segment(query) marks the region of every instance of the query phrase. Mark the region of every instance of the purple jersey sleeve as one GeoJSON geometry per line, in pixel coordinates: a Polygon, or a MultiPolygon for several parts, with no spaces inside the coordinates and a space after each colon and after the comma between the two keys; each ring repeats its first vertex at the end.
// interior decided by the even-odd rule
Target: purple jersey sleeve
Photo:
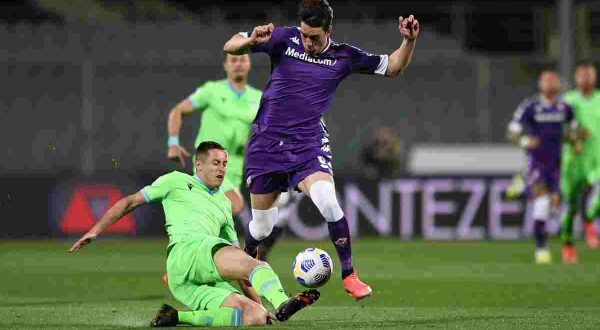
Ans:
{"type": "Polygon", "coordinates": [[[509,131],[512,133],[522,133],[524,129],[526,129],[530,127],[532,123],[532,119],[530,110],[530,104],[529,100],[524,100],[526,101],[521,102],[514,113],[513,118],[509,126],[509,131]]]}
{"type": "MultiPolygon", "coordinates": [[[[285,47],[285,39],[284,35],[287,28],[277,27],[273,31],[270,39],[265,43],[258,43],[250,48],[250,51],[253,53],[263,52],[272,55],[276,54],[281,51],[283,45],[285,47]]],[[[238,33],[244,37],[250,37],[252,33],[252,30],[245,32],[238,33]]]]}
{"type": "Polygon", "coordinates": [[[375,74],[385,75],[388,66],[389,60],[389,55],[377,55],[371,54],[360,49],[354,46],[349,46],[349,50],[351,61],[351,73],[375,74]]]}

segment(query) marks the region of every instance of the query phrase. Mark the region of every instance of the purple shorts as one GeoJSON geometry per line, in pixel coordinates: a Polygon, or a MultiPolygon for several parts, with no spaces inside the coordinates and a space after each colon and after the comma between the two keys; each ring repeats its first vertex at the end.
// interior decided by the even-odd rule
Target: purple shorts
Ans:
{"type": "Polygon", "coordinates": [[[526,182],[529,192],[532,186],[538,184],[543,184],[547,188],[550,193],[558,193],[560,186],[560,164],[530,164],[526,178],[526,182]]]}
{"type": "Polygon", "coordinates": [[[323,172],[333,175],[332,166],[332,155],[328,137],[326,133],[318,141],[299,143],[285,142],[253,133],[248,144],[245,162],[246,184],[252,194],[266,194],[277,190],[286,191],[290,187],[297,189],[299,183],[311,174],[318,172],[323,172]]]}

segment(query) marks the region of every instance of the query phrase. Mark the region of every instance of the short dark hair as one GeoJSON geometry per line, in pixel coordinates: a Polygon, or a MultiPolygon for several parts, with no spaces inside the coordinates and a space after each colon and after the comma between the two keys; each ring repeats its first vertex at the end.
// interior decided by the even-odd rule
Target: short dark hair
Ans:
{"type": "Polygon", "coordinates": [[[300,21],[312,27],[320,27],[326,31],[330,31],[332,27],[333,17],[333,9],[329,4],[327,0],[301,0],[299,5],[298,16],[300,21]]]}
{"type": "Polygon", "coordinates": [[[226,151],[226,150],[223,146],[216,142],[212,141],[205,141],[201,143],[197,146],[196,153],[196,158],[203,158],[207,155],[209,150],[217,149],[220,150],[226,151]]]}

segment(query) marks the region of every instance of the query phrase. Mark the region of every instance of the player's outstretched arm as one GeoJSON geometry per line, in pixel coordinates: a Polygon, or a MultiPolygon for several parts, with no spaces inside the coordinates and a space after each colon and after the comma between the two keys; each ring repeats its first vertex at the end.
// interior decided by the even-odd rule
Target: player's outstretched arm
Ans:
{"type": "Polygon", "coordinates": [[[514,129],[514,124],[513,127],[509,126],[509,130],[507,135],[507,139],[512,143],[522,148],[527,149],[534,149],[538,147],[540,143],[539,137],[532,136],[528,136],[524,134],[519,130],[514,129]]]}
{"type": "Polygon", "coordinates": [[[105,230],[111,225],[133,210],[137,207],[146,203],[145,199],[141,192],[137,192],[137,193],[127,196],[121,199],[110,208],[89,232],[84,235],[76,242],[72,245],[68,252],[75,252],[80,250],[80,249],[94,240],[105,230]]]}
{"type": "Polygon", "coordinates": [[[250,36],[246,37],[243,36],[238,33],[231,37],[231,39],[226,42],[223,48],[223,51],[229,54],[234,55],[240,55],[249,53],[251,47],[259,43],[265,43],[269,41],[275,26],[271,23],[267,24],[269,25],[264,25],[255,27],[252,32],[250,36]]]}
{"type": "Polygon", "coordinates": [[[182,121],[182,115],[188,115],[194,112],[194,108],[192,102],[187,98],[180,102],[173,108],[171,110],[169,114],[167,126],[169,136],[168,149],[168,160],[179,161],[182,168],[185,168],[185,158],[190,156],[189,152],[179,144],[179,137],[182,121]]]}
{"type": "Polygon", "coordinates": [[[401,74],[405,68],[409,65],[420,29],[418,20],[412,15],[407,18],[399,17],[399,29],[404,39],[400,47],[389,56],[389,62],[385,76],[395,77],[401,74]]]}

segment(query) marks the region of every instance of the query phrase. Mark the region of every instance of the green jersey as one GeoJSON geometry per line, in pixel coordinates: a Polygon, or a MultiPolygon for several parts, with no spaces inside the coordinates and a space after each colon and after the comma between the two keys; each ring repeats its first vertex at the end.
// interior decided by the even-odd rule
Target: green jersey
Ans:
{"type": "Polygon", "coordinates": [[[162,202],[166,220],[166,230],[169,236],[170,246],[176,243],[187,239],[200,238],[204,236],[219,237],[235,245],[239,245],[232,217],[231,204],[222,191],[210,189],[198,177],[175,171],[160,177],[151,184],[143,188],[141,192],[148,203],[155,202],[162,202]]]}
{"type": "Polygon", "coordinates": [[[251,132],[251,125],[257,113],[261,97],[261,91],[248,85],[243,93],[235,92],[228,79],[216,81],[209,81],[200,86],[189,98],[193,105],[194,109],[202,110],[201,125],[195,142],[196,146],[205,141],[215,141],[222,145],[229,153],[227,175],[237,186],[241,185],[245,148],[251,132]]]}
{"type": "Polygon", "coordinates": [[[571,162],[575,159],[582,162],[583,167],[587,171],[598,171],[600,167],[600,90],[595,90],[591,97],[584,97],[578,90],[572,90],[565,94],[564,99],[573,107],[574,113],[580,128],[584,128],[589,132],[589,136],[583,143],[583,147],[581,155],[575,155],[571,146],[565,146],[563,150],[564,161],[571,162]]]}

